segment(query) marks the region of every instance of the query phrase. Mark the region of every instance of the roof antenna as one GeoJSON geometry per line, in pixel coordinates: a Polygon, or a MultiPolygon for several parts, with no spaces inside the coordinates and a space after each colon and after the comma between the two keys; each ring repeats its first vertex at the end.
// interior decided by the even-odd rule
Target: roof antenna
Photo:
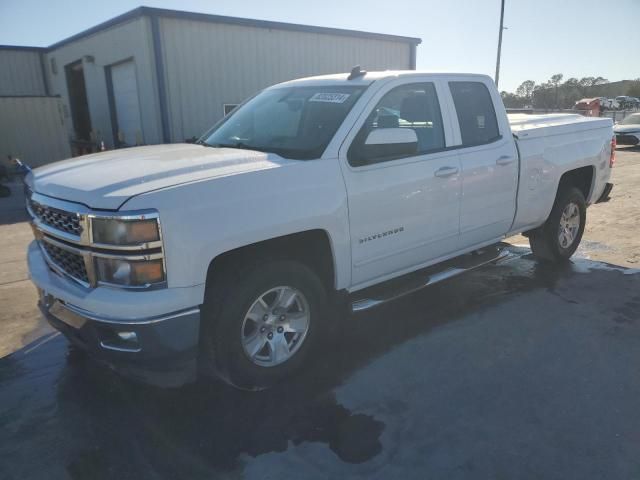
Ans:
{"type": "Polygon", "coordinates": [[[367,73],[366,70],[362,70],[360,66],[361,65],[357,65],[352,68],[352,69],[349,76],[348,76],[347,80],[352,80],[364,75],[367,73]]]}

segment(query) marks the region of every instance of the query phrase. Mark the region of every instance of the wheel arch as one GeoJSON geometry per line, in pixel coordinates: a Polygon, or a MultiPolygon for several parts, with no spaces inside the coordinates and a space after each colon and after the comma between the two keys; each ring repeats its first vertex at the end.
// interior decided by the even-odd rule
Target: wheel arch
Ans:
{"type": "Polygon", "coordinates": [[[260,241],[235,248],[219,254],[210,261],[207,270],[206,281],[208,286],[223,274],[235,265],[242,263],[259,261],[263,259],[283,259],[299,261],[318,273],[323,284],[328,291],[335,290],[337,283],[337,270],[335,250],[330,234],[324,229],[313,229],[280,236],[260,241]]]}
{"type": "Polygon", "coordinates": [[[595,167],[591,165],[570,170],[566,172],[561,176],[556,193],[556,199],[565,188],[574,187],[578,188],[583,194],[587,204],[590,204],[589,200],[593,190],[595,175],[595,167]]]}

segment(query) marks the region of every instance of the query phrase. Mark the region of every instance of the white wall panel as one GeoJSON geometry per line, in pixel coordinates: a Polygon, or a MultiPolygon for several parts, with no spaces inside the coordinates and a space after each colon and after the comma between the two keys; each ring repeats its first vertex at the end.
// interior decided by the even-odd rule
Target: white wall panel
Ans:
{"type": "Polygon", "coordinates": [[[41,60],[41,54],[39,51],[23,50],[15,50],[0,48],[0,96],[39,95],[46,95],[46,89],[44,84],[41,60]]]}
{"type": "Polygon", "coordinates": [[[172,18],[160,18],[162,47],[168,103],[171,141],[179,141],[201,134],[222,117],[224,103],[236,104],[269,85],[300,77],[349,71],[356,63],[369,70],[410,69],[410,46],[407,42],[372,38],[363,38],[331,34],[291,31],[172,18]]]}
{"type": "Polygon", "coordinates": [[[47,54],[47,70],[52,93],[61,95],[66,106],[65,110],[70,115],[66,120],[70,135],[73,132],[64,66],[89,56],[93,57],[93,62],[83,61],[83,65],[92,127],[99,139],[104,139],[107,146],[113,146],[113,140],[106,80],[105,67],[130,59],[134,61],[139,88],[138,92],[144,144],[162,143],[161,123],[152,46],[150,20],[145,16],[112,27],[61,46],[47,54]],[[55,59],[57,74],[51,72],[51,59],[55,59]]]}
{"type": "Polygon", "coordinates": [[[62,103],[60,98],[48,97],[0,97],[0,160],[5,163],[9,155],[19,158],[31,166],[35,167],[70,157],[71,151],[62,111],[62,103]]]}

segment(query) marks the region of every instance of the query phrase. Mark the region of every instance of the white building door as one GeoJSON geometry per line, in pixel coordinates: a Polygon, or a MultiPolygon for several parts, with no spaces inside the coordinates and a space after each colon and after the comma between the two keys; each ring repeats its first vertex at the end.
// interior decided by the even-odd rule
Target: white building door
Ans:
{"type": "Polygon", "coordinates": [[[115,109],[115,113],[117,124],[116,134],[120,145],[125,146],[133,146],[144,143],[142,132],[135,65],[133,61],[127,61],[111,67],[111,77],[113,93],[113,102],[115,109]]]}

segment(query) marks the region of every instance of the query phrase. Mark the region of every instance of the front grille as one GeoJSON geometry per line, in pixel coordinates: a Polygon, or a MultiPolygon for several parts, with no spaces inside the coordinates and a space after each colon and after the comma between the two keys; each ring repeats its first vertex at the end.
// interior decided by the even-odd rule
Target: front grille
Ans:
{"type": "Polygon", "coordinates": [[[59,247],[45,241],[40,241],[41,244],[52,262],[64,272],[74,278],[83,282],[89,283],[89,281],[83,257],[78,254],[59,247]]]}
{"type": "Polygon", "coordinates": [[[76,213],[68,212],[43,205],[29,198],[29,207],[37,219],[44,224],[53,228],[69,234],[80,236],[82,232],[82,227],[80,223],[80,216],[76,213]]]}

